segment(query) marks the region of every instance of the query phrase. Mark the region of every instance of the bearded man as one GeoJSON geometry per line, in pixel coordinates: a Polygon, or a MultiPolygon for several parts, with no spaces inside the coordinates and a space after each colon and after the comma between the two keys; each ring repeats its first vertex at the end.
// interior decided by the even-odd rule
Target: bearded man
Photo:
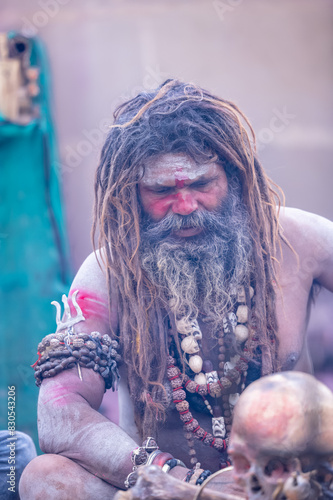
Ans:
{"type": "Polygon", "coordinates": [[[214,96],[194,85],[170,79],[154,92],[141,94],[116,109],[114,124],[105,143],[96,175],[94,233],[99,231],[98,250],[85,261],[73,282],[62,322],[58,311],[58,332],[46,337],[39,346],[40,359],[36,364],[36,377],[41,386],[39,404],[39,435],[41,448],[46,454],[32,461],[25,471],[20,488],[21,499],[113,498],[117,490],[133,485],[136,468],[146,464],[157,464],[169,475],[191,484],[201,485],[211,473],[230,464],[227,450],[233,409],[241,391],[256,378],[280,370],[294,369],[311,372],[312,367],[305,337],[309,308],[315,283],[333,291],[333,224],[323,218],[294,209],[280,209],[279,199],[256,156],[254,134],[246,118],[234,104],[214,96]],[[106,387],[115,386],[118,379],[117,363],[121,375],[119,386],[119,427],[97,412],[106,387]],[[139,445],[148,436],[154,436],[159,447],[151,440],[139,445]]]}

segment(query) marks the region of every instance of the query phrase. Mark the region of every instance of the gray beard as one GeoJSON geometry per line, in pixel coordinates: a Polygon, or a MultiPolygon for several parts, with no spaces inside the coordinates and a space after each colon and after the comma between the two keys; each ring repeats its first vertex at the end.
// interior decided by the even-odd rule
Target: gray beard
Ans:
{"type": "Polygon", "coordinates": [[[177,318],[197,319],[200,313],[204,316],[206,321],[212,322],[214,329],[221,328],[223,317],[234,306],[235,292],[239,286],[248,282],[251,269],[252,244],[250,235],[248,215],[241,201],[239,185],[233,187],[229,184],[229,193],[220,210],[214,213],[201,210],[194,212],[188,216],[169,214],[160,222],[152,222],[146,215],[142,222],[140,255],[142,267],[151,281],[156,285],[160,299],[170,305],[177,318]],[[187,227],[199,227],[204,230],[197,236],[188,238],[175,238],[171,233],[187,227]]]}

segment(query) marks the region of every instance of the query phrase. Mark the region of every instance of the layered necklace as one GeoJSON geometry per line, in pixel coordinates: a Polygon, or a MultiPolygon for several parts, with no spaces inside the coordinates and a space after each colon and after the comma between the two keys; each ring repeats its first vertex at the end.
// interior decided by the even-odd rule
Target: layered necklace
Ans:
{"type": "Polygon", "coordinates": [[[204,358],[202,347],[202,333],[197,320],[187,321],[183,318],[174,320],[176,327],[184,362],[189,368],[184,375],[177,363],[175,355],[171,347],[168,359],[167,376],[171,384],[173,400],[184,427],[185,436],[189,446],[190,461],[193,466],[198,462],[194,445],[194,438],[215,449],[220,453],[220,469],[230,465],[230,460],[227,452],[232,420],[233,409],[241,393],[245,387],[248,367],[249,353],[249,342],[256,343],[257,339],[250,334],[250,323],[252,330],[251,311],[254,304],[254,291],[252,287],[240,286],[234,294],[234,305],[233,310],[227,313],[223,319],[223,325],[218,335],[218,366],[214,367],[211,360],[204,358]],[[203,429],[190,411],[190,404],[187,399],[188,393],[197,394],[202,397],[205,405],[212,418],[212,424],[211,429],[203,429]]]}

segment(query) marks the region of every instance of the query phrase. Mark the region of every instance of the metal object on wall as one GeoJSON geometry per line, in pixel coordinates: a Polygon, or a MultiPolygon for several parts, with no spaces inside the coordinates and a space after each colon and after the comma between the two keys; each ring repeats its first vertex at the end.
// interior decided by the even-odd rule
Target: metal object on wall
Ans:
{"type": "Polygon", "coordinates": [[[20,124],[26,124],[38,116],[38,105],[35,99],[39,93],[38,76],[39,78],[39,68],[34,66],[30,66],[31,42],[29,39],[20,35],[16,35],[10,38],[6,33],[0,33],[0,113],[9,121],[20,124]]]}

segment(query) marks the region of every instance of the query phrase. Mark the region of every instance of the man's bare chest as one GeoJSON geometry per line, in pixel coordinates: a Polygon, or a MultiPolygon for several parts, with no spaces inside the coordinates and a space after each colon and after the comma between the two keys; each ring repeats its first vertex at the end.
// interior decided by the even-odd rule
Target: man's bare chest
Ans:
{"type": "Polygon", "coordinates": [[[306,333],[310,312],[311,302],[310,298],[311,296],[313,283],[310,275],[305,277],[299,273],[299,269],[286,263],[280,274],[279,286],[275,286],[276,296],[276,313],[278,324],[278,335],[279,345],[278,352],[280,364],[282,370],[290,370],[297,369],[303,371],[311,371],[311,362],[308,354],[306,340],[306,333]]]}

